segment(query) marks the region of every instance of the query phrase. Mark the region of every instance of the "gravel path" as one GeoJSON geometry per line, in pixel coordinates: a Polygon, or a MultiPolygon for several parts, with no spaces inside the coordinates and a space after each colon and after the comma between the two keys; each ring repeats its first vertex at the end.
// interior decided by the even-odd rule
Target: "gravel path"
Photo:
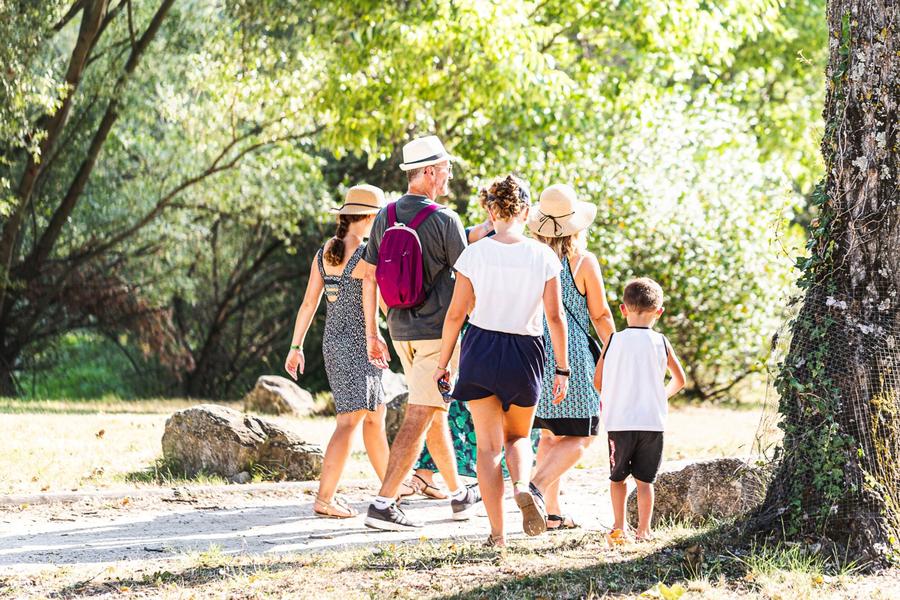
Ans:
{"type": "MultiPolygon", "coordinates": [[[[362,516],[377,487],[375,481],[343,484],[341,492],[362,515],[349,520],[321,519],[311,513],[315,484],[272,484],[158,490],[131,490],[99,494],[69,495],[65,498],[5,498],[7,504],[0,506],[0,572],[17,572],[23,569],[173,558],[217,546],[223,553],[278,553],[317,551],[350,546],[411,541],[420,539],[485,538],[489,529],[483,511],[468,521],[452,521],[449,501],[414,498],[403,505],[411,518],[427,523],[423,529],[413,532],[381,532],[364,527],[362,516]]],[[[611,523],[606,469],[576,470],[569,474],[562,502],[585,529],[601,529],[611,523]]],[[[510,496],[506,498],[507,528],[512,537],[523,535],[518,511],[510,496]]]]}

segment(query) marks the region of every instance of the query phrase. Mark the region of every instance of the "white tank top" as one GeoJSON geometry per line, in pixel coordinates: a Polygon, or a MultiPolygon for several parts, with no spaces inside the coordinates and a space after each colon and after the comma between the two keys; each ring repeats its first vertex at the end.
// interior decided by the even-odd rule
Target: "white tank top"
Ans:
{"type": "Polygon", "coordinates": [[[664,431],[668,407],[664,381],[667,369],[668,347],[663,335],[648,328],[629,327],[611,336],[604,351],[604,361],[601,396],[601,414],[607,431],[664,431]]]}

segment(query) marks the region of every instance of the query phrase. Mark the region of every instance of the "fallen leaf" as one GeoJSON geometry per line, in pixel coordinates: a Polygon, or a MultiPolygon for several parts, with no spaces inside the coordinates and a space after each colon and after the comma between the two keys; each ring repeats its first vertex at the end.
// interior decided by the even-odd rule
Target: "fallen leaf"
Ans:
{"type": "Polygon", "coordinates": [[[41,492],[45,492],[49,490],[50,488],[49,484],[43,485],[40,489],[41,492]]]}
{"type": "Polygon", "coordinates": [[[98,439],[103,437],[105,435],[105,431],[104,429],[100,429],[95,435],[98,439]]]}
{"type": "Polygon", "coordinates": [[[120,502],[121,506],[125,506],[131,503],[130,497],[126,496],[127,497],[122,498],[120,502]]]}
{"type": "Polygon", "coordinates": [[[657,598],[663,600],[678,600],[681,596],[685,594],[686,590],[681,584],[675,584],[670,587],[662,582],[660,582],[649,590],[642,593],[640,597],[651,598],[657,598]]]}

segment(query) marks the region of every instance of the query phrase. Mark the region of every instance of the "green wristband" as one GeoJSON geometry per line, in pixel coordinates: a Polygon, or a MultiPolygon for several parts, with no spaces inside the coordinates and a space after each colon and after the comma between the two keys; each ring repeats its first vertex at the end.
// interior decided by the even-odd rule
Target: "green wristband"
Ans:
{"type": "Polygon", "coordinates": [[[295,350],[293,349],[302,350],[302,346],[298,345],[292,345],[291,344],[290,349],[295,350]]]}

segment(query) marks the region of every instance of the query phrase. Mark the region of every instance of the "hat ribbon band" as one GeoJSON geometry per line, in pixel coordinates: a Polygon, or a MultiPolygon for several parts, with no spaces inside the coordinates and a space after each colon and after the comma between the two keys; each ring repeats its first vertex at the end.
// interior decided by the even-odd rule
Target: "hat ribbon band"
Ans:
{"type": "Polygon", "coordinates": [[[447,153],[441,153],[437,154],[417,160],[404,163],[404,164],[409,165],[414,165],[420,163],[436,160],[445,157],[447,153]]]}
{"type": "Polygon", "coordinates": [[[362,203],[346,203],[338,207],[335,207],[336,211],[344,207],[351,206],[361,206],[369,208],[376,208],[380,209],[381,207],[377,205],[368,204],[362,203]]]}
{"type": "Polygon", "coordinates": [[[539,211],[541,215],[540,222],[539,230],[543,228],[547,221],[552,221],[554,225],[554,235],[558,235],[562,228],[556,219],[561,219],[575,214],[574,211],[564,215],[559,215],[555,216],[546,214],[541,211],[539,211]]]}

